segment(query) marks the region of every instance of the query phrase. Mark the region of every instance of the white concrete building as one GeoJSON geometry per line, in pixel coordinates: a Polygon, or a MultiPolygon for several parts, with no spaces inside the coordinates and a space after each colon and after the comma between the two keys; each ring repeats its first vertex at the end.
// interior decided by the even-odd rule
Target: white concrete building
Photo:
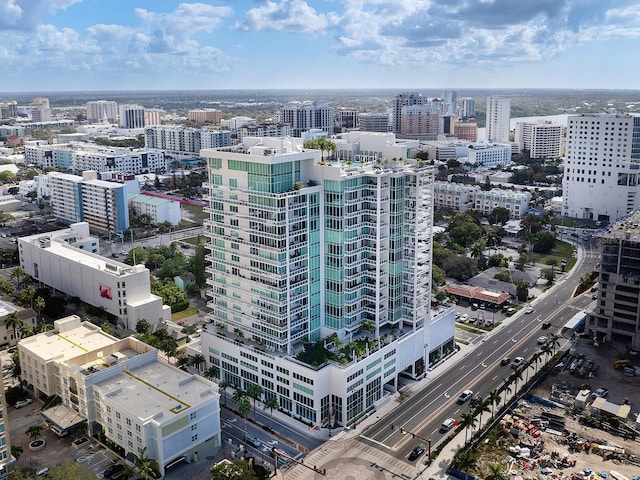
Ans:
{"type": "Polygon", "coordinates": [[[240,143],[244,137],[276,137],[291,136],[292,132],[291,125],[285,123],[265,122],[259,123],[252,122],[243,125],[237,129],[237,138],[240,143]]]}
{"type": "Polygon", "coordinates": [[[157,461],[162,476],[166,476],[168,467],[180,461],[192,462],[199,454],[205,456],[221,445],[221,433],[218,385],[199,376],[186,373],[158,359],[156,349],[138,340],[133,336],[120,340],[103,332],[100,328],[74,315],[55,321],[53,330],[21,340],[19,347],[23,377],[36,394],[56,395],[62,400],[61,404],[40,412],[56,434],[65,436],[72,426],[86,421],[89,435],[101,432],[111,441],[123,448],[127,460],[131,461],[146,449],[146,456],[157,461]]]}
{"type": "Polygon", "coordinates": [[[486,120],[486,133],[488,141],[506,144],[509,143],[510,123],[510,98],[489,96],[487,99],[486,120]]]}
{"type": "Polygon", "coordinates": [[[92,124],[116,124],[118,117],[118,106],[116,101],[97,100],[99,101],[89,101],[86,105],[86,109],[87,123],[92,124]]]}
{"type": "Polygon", "coordinates": [[[337,136],[331,140],[336,146],[335,157],[342,162],[353,162],[357,164],[371,162],[375,162],[381,167],[385,167],[393,163],[393,159],[406,159],[411,158],[420,145],[418,140],[402,139],[397,139],[395,134],[391,133],[364,132],[362,131],[351,131],[337,136]]]}
{"type": "Polygon", "coordinates": [[[590,219],[607,223],[640,207],[640,180],[638,172],[640,165],[640,117],[626,115],[588,114],[575,116],[568,116],[567,124],[566,158],[564,164],[563,191],[563,215],[575,218],[590,219]]]}
{"type": "Polygon", "coordinates": [[[501,144],[493,143],[480,142],[469,145],[467,158],[465,162],[473,166],[473,168],[491,168],[500,166],[503,167],[511,165],[512,161],[511,157],[512,153],[512,148],[510,144],[501,144]]]}
{"type": "Polygon", "coordinates": [[[564,141],[564,125],[541,120],[537,122],[517,122],[515,132],[515,140],[520,151],[527,150],[531,159],[555,159],[560,157],[563,153],[564,141]]]}
{"type": "Polygon", "coordinates": [[[139,215],[145,214],[150,216],[151,223],[156,225],[163,222],[169,222],[173,225],[177,225],[181,219],[181,211],[179,202],[142,194],[128,195],[128,205],[139,215]]]}
{"type": "Polygon", "coordinates": [[[139,105],[132,105],[124,104],[119,106],[119,126],[123,129],[139,129],[145,127],[145,108],[139,105]]]}
{"type": "Polygon", "coordinates": [[[501,207],[508,210],[512,219],[518,219],[522,217],[530,207],[531,197],[531,193],[527,191],[520,191],[501,189],[492,189],[488,191],[477,190],[474,194],[474,204],[473,209],[482,212],[484,216],[490,214],[494,208],[501,207]]]}
{"type": "Polygon", "coordinates": [[[372,140],[360,163],[322,161],[321,152],[303,148],[301,138],[246,138],[244,143],[234,147],[202,151],[209,164],[210,220],[206,223],[211,266],[207,269],[212,323],[202,337],[202,352],[211,364],[219,366],[223,380],[245,388],[254,383],[263,387],[265,397],[274,397],[282,409],[299,418],[317,424],[351,424],[385,398],[385,393],[396,389],[400,372],[419,377],[434,354],[453,348],[453,309],[447,317],[432,318],[430,307],[432,198],[433,168],[408,157],[410,150],[405,141],[395,156],[403,160],[380,164],[374,152],[396,145],[383,134],[359,134],[372,140]],[[314,366],[305,361],[303,339],[325,347],[327,361],[314,366]],[[402,236],[391,233],[402,230],[402,236]]]}
{"type": "Polygon", "coordinates": [[[475,117],[475,99],[468,97],[460,97],[460,102],[459,115],[463,118],[475,117]]]}
{"type": "Polygon", "coordinates": [[[334,122],[334,112],[333,108],[326,104],[322,104],[315,101],[307,101],[299,103],[290,103],[282,107],[276,114],[276,123],[286,123],[291,125],[292,135],[296,137],[301,137],[302,133],[308,130],[316,128],[324,131],[329,135],[333,134],[334,122]]]}
{"type": "Polygon", "coordinates": [[[172,125],[154,125],[145,128],[145,144],[147,148],[163,150],[168,155],[180,157],[199,157],[201,148],[217,148],[231,145],[231,132],[227,130],[214,130],[207,128],[194,128],[172,125]]]}
{"type": "Polygon", "coordinates": [[[145,319],[153,326],[171,318],[170,307],[162,304],[162,299],[150,292],[150,272],[144,265],[129,266],[111,258],[87,251],[77,239],[82,238],[95,245],[97,238],[89,236],[89,224],[80,223],[62,230],[23,237],[18,240],[18,245],[21,267],[33,278],[67,295],[78,298],[117,317],[122,326],[133,331],[138,320],[145,319]]]}
{"type": "Polygon", "coordinates": [[[458,212],[464,212],[474,208],[475,193],[480,190],[480,185],[467,185],[460,183],[456,183],[437,181],[434,184],[434,206],[442,208],[449,208],[458,212]]]}
{"type": "Polygon", "coordinates": [[[82,192],[81,187],[82,177],[58,172],[51,172],[46,175],[38,175],[39,190],[46,191],[48,185],[50,200],[54,216],[59,220],[69,223],[74,223],[82,221],[82,192]],[[39,177],[46,177],[46,180],[41,178],[39,177]],[[42,187],[39,186],[42,180],[42,187]]]}

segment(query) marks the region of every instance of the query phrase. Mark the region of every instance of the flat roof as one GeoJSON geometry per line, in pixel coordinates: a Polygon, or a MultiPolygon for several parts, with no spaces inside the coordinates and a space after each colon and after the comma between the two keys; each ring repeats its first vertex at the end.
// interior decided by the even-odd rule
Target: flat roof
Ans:
{"type": "Polygon", "coordinates": [[[1,300],[0,301],[0,317],[3,317],[9,314],[18,310],[16,307],[8,303],[1,300]]]}
{"type": "Polygon", "coordinates": [[[580,327],[582,323],[586,320],[586,312],[582,311],[580,312],[575,314],[572,318],[567,321],[563,327],[565,329],[575,330],[576,328],[580,327]]]}
{"type": "Polygon", "coordinates": [[[34,352],[39,357],[46,361],[56,358],[62,360],[67,360],[91,351],[99,350],[105,347],[118,342],[119,340],[106,333],[99,327],[87,322],[82,322],[78,327],[59,333],[53,330],[29,337],[20,341],[20,345],[26,349],[34,352]]]}
{"type": "Polygon", "coordinates": [[[43,417],[50,422],[53,423],[62,429],[67,429],[86,420],[86,418],[74,410],[68,407],[63,404],[59,404],[49,409],[44,410],[40,412],[43,417]]]}
{"type": "Polygon", "coordinates": [[[216,384],[199,376],[186,373],[161,361],[154,361],[138,368],[130,370],[125,370],[120,374],[95,385],[103,395],[127,409],[133,415],[142,419],[150,418],[162,413],[157,419],[161,423],[186,410],[218,395],[216,384]]]}
{"type": "Polygon", "coordinates": [[[155,197],[143,194],[133,194],[128,197],[128,201],[130,201],[147,204],[154,205],[162,205],[175,200],[164,199],[166,198],[155,197]]]}

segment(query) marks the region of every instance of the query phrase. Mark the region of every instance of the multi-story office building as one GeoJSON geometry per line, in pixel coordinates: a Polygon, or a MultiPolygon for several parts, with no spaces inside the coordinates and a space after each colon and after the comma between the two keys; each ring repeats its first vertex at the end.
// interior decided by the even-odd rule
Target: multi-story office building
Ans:
{"type": "Polygon", "coordinates": [[[440,113],[441,104],[437,103],[425,103],[421,105],[407,106],[402,108],[401,114],[400,130],[397,137],[404,138],[430,140],[435,140],[438,134],[444,132],[444,125],[443,118],[440,113]]]}
{"type": "Polygon", "coordinates": [[[138,321],[145,318],[153,326],[170,319],[170,307],[163,305],[162,299],[150,292],[150,279],[149,270],[142,265],[129,266],[109,257],[102,256],[89,250],[97,240],[89,235],[89,224],[82,222],[62,230],[23,237],[18,240],[18,245],[21,267],[34,279],[72,297],[76,297],[115,316],[123,327],[133,331],[138,321]]]}
{"type": "Polygon", "coordinates": [[[124,104],[119,106],[119,124],[121,128],[128,129],[140,129],[145,127],[145,111],[144,107],[137,105],[124,104]]]}
{"type": "Polygon", "coordinates": [[[638,262],[640,255],[640,210],[636,210],[619,218],[604,229],[599,230],[595,235],[599,240],[599,247],[601,256],[598,279],[599,283],[596,305],[588,317],[585,326],[585,332],[601,342],[617,341],[621,345],[629,345],[636,351],[640,349],[640,266],[638,262]]]}
{"type": "Polygon", "coordinates": [[[563,151],[564,139],[563,133],[564,129],[563,125],[545,121],[537,122],[516,122],[515,139],[521,152],[525,150],[529,152],[530,159],[555,159],[560,157],[563,151]]]}
{"type": "Polygon", "coordinates": [[[385,133],[390,132],[390,128],[389,113],[359,113],[358,116],[359,127],[361,131],[385,133]]]}
{"type": "Polygon", "coordinates": [[[459,112],[460,116],[464,119],[472,117],[475,117],[475,100],[470,97],[464,97],[460,99],[460,105],[459,112]]]}
{"type": "Polygon", "coordinates": [[[30,105],[31,120],[34,122],[48,122],[52,120],[50,104],[49,103],[49,99],[45,97],[35,97],[30,105]]]}
{"type": "Polygon", "coordinates": [[[478,138],[478,129],[476,121],[473,118],[466,121],[459,121],[454,123],[454,127],[453,132],[456,137],[461,140],[466,140],[472,142],[477,142],[478,138]]]}
{"type": "Polygon", "coordinates": [[[200,124],[209,123],[215,125],[219,125],[222,119],[222,111],[215,109],[195,109],[193,110],[189,110],[187,114],[188,120],[200,124]]]}
{"type": "Polygon", "coordinates": [[[142,194],[137,194],[128,196],[128,204],[138,216],[144,214],[149,215],[152,224],[158,225],[159,223],[168,222],[176,226],[181,220],[181,211],[179,202],[142,194]]]}
{"type": "MultiPolygon", "coordinates": [[[[9,432],[9,425],[8,406],[5,395],[1,393],[0,398],[0,480],[7,480],[13,463],[17,460],[11,455],[11,444],[9,432]]],[[[2,367],[2,363],[0,359],[0,368],[2,367]]]]}
{"type": "Polygon", "coordinates": [[[86,105],[86,109],[87,123],[92,124],[97,124],[102,123],[109,124],[113,124],[117,122],[118,114],[118,106],[116,101],[97,100],[99,101],[89,101],[86,105]]]}
{"type": "Polygon", "coordinates": [[[303,132],[313,129],[319,129],[325,132],[329,135],[333,134],[334,124],[334,110],[330,106],[313,101],[298,103],[291,103],[282,107],[276,115],[276,122],[281,123],[288,123],[291,127],[293,136],[297,137],[301,137],[303,132]]]}
{"type": "Polygon", "coordinates": [[[165,112],[164,110],[160,109],[145,109],[144,114],[145,122],[145,126],[158,125],[162,125],[162,118],[165,112]]]}
{"type": "Polygon", "coordinates": [[[486,120],[486,126],[487,138],[489,141],[501,143],[509,143],[510,123],[510,98],[489,96],[487,99],[486,120]]]}
{"type": "Polygon", "coordinates": [[[605,223],[634,210],[640,206],[640,176],[638,172],[640,165],[640,117],[624,115],[591,114],[568,117],[567,124],[566,156],[563,181],[563,215],[574,218],[591,219],[605,223]]]}
{"type": "Polygon", "coordinates": [[[218,386],[202,377],[187,373],[157,358],[157,350],[133,337],[118,339],[105,333],[98,327],[74,315],[55,321],[53,330],[21,340],[19,348],[23,378],[36,395],[58,396],[62,403],[40,412],[55,433],[64,436],[73,426],[86,422],[89,436],[101,432],[106,438],[123,449],[125,457],[130,461],[144,452],[147,457],[156,461],[163,479],[171,466],[181,461],[192,462],[199,455],[205,456],[213,453],[221,444],[221,430],[218,386]]]}
{"type": "Polygon", "coordinates": [[[291,136],[292,132],[291,125],[284,123],[267,122],[259,123],[252,122],[243,125],[237,129],[237,139],[240,143],[244,137],[276,137],[291,136]]]}
{"type": "Polygon", "coordinates": [[[426,99],[422,97],[422,95],[418,93],[403,93],[395,96],[393,101],[392,120],[392,132],[398,135],[401,133],[402,123],[402,111],[404,107],[411,106],[419,106],[423,104],[426,99]]]}
{"type": "Polygon", "coordinates": [[[94,170],[100,172],[121,172],[131,174],[140,174],[162,172],[166,170],[167,162],[163,151],[150,149],[133,149],[121,147],[107,147],[91,144],[74,142],[70,143],[49,145],[38,142],[25,146],[25,161],[41,168],[60,168],[66,171],[78,173],[88,170],[94,170]]]}
{"type": "Polygon", "coordinates": [[[0,119],[11,119],[17,117],[17,101],[8,101],[6,102],[0,102],[0,119]]]}
{"type": "Polygon", "coordinates": [[[359,128],[358,115],[358,110],[356,109],[342,107],[337,110],[337,126],[340,131],[343,132],[359,128]]]}
{"type": "Polygon", "coordinates": [[[458,115],[458,95],[456,91],[452,90],[445,90],[443,93],[443,112],[452,115],[458,115]]]}
{"type": "Polygon", "coordinates": [[[161,150],[169,155],[180,157],[199,157],[201,148],[217,148],[231,145],[231,132],[227,130],[213,130],[206,128],[193,128],[171,125],[156,125],[145,128],[145,144],[147,148],[161,150]]]}
{"type": "Polygon", "coordinates": [[[498,144],[492,143],[481,142],[472,144],[469,148],[466,162],[475,167],[479,167],[490,168],[500,166],[504,167],[509,165],[513,162],[511,158],[512,152],[512,148],[510,144],[498,144]]]}
{"type": "Polygon", "coordinates": [[[431,283],[432,167],[404,156],[386,165],[372,156],[351,164],[323,162],[320,151],[304,149],[300,139],[290,138],[249,138],[235,147],[202,151],[209,164],[210,220],[206,223],[210,240],[209,273],[211,327],[202,333],[202,353],[221,370],[222,379],[246,389],[254,383],[263,387],[265,397],[275,397],[280,407],[295,417],[320,425],[326,423],[351,424],[383,398],[385,390],[396,388],[400,372],[418,376],[432,357],[453,346],[453,309],[446,315],[432,318],[430,307],[431,283]],[[303,353],[307,341],[316,343],[327,359],[314,364],[303,353]]]}
{"type": "Polygon", "coordinates": [[[74,175],[57,172],[51,172],[46,175],[46,180],[42,182],[41,190],[50,192],[50,202],[53,213],[57,220],[70,224],[82,221],[82,191],[81,187],[82,177],[74,175]]]}

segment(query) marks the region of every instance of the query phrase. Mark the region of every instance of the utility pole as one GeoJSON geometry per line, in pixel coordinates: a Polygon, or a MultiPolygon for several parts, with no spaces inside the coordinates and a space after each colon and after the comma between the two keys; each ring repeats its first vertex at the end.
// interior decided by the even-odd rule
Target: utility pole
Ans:
{"type": "MultiPolygon", "coordinates": [[[[400,429],[401,434],[405,435],[406,434],[410,434],[413,438],[417,438],[421,440],[427,444],[428,446],[428,457],[429,465],[431,462],[431,445],[432,441],[430,438],[426,438],[419,435],[413,432],[409,431],[402,427],[400,429]]],[[[390,423],[390,427],[393,432],[396,428],[396,425],[390,423]]]]}

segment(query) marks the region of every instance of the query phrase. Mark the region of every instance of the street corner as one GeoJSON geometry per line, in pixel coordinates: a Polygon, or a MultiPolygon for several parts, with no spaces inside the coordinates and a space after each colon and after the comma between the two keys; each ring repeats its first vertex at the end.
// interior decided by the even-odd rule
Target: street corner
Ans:
{"type": "Polygon", "coordinates": [[[333,480],[385,480],[387,477],[387,473],[392,473],[384,467],[374,462],[364,460],[360,458],[349,457],[345,458],[336,459],[319,466],[310,465],[311,470],[315,467],[323,473],[315,473],[314,479],[319,480],[329,478],[333,480]]]}

